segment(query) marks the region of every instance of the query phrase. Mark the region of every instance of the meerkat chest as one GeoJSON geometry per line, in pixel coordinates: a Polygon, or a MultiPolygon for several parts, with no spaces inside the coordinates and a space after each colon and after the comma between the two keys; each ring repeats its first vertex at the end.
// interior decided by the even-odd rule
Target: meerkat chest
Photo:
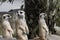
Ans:
{"type": "Polygon", "coordinates": [[[19,20],[21,21],[17,21],[16,26],[17,26],[17,30],[25,30],[25,26],[26,28],[25,23],[23,20],[19,20]]]}
{"type": "Polygon", "coordinates": [[[17,26],[20,26],[25,27],[25,21],[23,20],[18,20],[17,22],[17,26]]]}
{"type": "Polygon", "coordinates": [[[3,35],[6,36],[10,35],[9,30],[8,32],[5,28],[5,30],[2,31],[4,31],[3,35]]]}
{"type": "Polygon", "coordinates": [[[39,22],[40,25],[46,25],[46,23],[44,19],[40,19],[39,22]]]}
{"type": "Polygon", "coordinates": [[[41,28],[47,31],[48,31],[48,27],[44,19],[40,19],[39,22],[41,28]]]}
{"type": "Polygon", "coordinates": [[[3,27],[7,29],[7,28],[11,27],[9,22],[7,21],[3,21],[2,26],[3,24],[3,27]]]}

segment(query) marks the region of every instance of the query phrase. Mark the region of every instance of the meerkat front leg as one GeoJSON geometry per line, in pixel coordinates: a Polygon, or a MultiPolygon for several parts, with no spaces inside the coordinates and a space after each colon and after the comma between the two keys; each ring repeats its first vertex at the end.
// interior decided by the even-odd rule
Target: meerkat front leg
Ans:
{"type": "Polygon", "coordinates": [[[27,25],[27,23],[25,28],[28,35],[29,33],[29,29],[27,25]]]}

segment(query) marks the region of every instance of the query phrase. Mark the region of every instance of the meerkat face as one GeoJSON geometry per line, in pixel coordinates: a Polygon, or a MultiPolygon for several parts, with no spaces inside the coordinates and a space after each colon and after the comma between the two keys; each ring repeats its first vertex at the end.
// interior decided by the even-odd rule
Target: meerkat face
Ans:
{"type": "Polygon", "coordinates": [[[17,13],[18,18],[20,19],[25,18],[25,12],[23,10],[19,10],[17,13]]]}
{"type": "Polygon", "coordinates": [[[45,13],[40,13],[39,17],[42,18],[40,17],[44,18],[46,16],[45,13]]]}
{"type": "Polygon", "coordinates": [[[7,20],[12,17],[8,14],[4,14],[2,17],[3,20],[7,20]]]}

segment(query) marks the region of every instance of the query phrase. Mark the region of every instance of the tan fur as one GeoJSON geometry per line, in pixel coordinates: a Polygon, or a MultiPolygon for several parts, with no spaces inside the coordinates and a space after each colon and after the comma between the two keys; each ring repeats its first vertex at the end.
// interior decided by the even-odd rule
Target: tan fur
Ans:
{"type": "Polygon", "coordinates": [[[41,40],[47,40],[47,36],[49,32],[48,29],[48,27],[44,19],[44,16],[43,15],[39,15],[43,17],[39,17],[39,35],[41,40]]]}
{"type": "Polygon", "coordinates": [[[17,39],[20,40],[28,40],[27,34],[29,34],[29,30],[25,20],[24,19],[26,18],[22,19],[24,18],[21,19],[17,18],[16,23],[16,27],[17,39]]]}
{"type": "MultiPolygon", "coordinates": [[[[3,37],[6,38],[12,38],[13,36],[12,37],[13,31],[10,24],[8,20],[2,19],[2,27],[3,37]]],[[[7,15],[4,14],[6,18],[7,15]]]]}

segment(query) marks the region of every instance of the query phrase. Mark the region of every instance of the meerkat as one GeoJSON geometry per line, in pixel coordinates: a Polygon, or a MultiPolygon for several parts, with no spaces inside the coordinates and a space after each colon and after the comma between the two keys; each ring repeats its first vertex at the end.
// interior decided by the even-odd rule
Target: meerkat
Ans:
{"type": "Polygon", "coordinates": [[[41,40],[47,40],[47,36],[49,33],[48,27],[45,21],[44,16],[45,18],[45,13],[40,13],[39,18],[39,35],[41,40]]]}
{"type": "Polygon", "coordinates": [[[3,14],[2,17],[2,26],[3,38],[12,38],[13,37],[12,34],[14,33],[12,28],[11,27],[9,20],[11,17],[9,14],[3,14]]]}
{"type": "Polygon", "coordinates": [[[25,12],[23,10],[19,10],[16,14],[16,19],[17,17],[16,22],[16,27],[17,39],[20,40],[28,40],[27,34],[28,35],[29,34],[29,30],[26,22],[25,16],[25,12]]]}

